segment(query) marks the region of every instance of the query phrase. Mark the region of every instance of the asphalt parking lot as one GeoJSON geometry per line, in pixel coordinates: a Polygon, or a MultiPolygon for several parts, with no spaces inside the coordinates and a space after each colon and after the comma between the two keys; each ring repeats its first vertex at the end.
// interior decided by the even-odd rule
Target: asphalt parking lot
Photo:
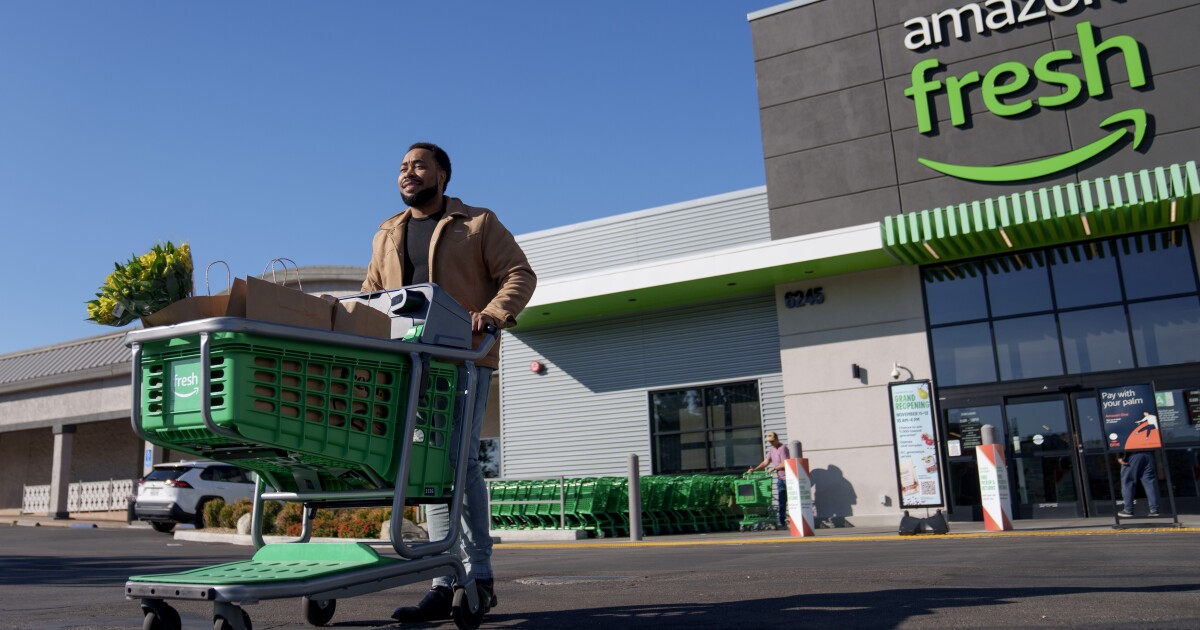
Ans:
{"type": "MultiPolygon", "coordinates": [[[[657,538],[631,544],[620,541],[498,544],[495,557],[500,605],[485,619],[484,628],[733,628],[756,627],[823,628],[1200,627],[1200,563],[1196,562],[1200,533],[1194,530],[1130,530],[1094,529],[985,535],[978,533],[909,537],[878,535],[791,539],[777,532],[657,538]]],[[[124,600],[123,583],[129,575],[184,569],[249,558],[252,548],[224,544],[181,541],[146,529],[115,527],[97,529],[0,527],[0,628],[43,629],[141,628],[142,617],[137,602],[124,600]]],[[[337,628],[454,627],[452,623],[401,626],[388,619],[392,607],[417,601],[426,586],[415,584],[340,601],[332,624],[337,628]]],[[[297,598],[247,606],[255,628],[305,628],[297,598]]],[[[184,628],[212,628],[211,603],[178,602],[184,628]]]]}

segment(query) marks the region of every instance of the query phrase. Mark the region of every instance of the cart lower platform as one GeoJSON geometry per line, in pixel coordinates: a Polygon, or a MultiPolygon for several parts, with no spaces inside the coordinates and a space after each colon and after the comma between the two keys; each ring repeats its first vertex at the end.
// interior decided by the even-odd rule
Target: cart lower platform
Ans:
{"type": "MultiPolygon", "coordinates": [[[[126,584],[126,597],[140,600],[144,613],[143,629],[180,630],[179,614],[164,600],[170,599],[214,602],[214,627],[218,629],[252,630],[249,614],[241,607],[269,599],[298,598],[302,600],[305,622],[322,627],[330,622],[335,612],[337,599],[374,592],[455,573],[462,579],[462,564],[453,556],[433,556],[410,561],[379,555],[373,548],[361,543],[295,543],[267,545],[258,550],[250,560],[222,564],[175,573],[132,576],[126,584]]],[[[452,616],[460,628],[476,628],[486,611],[472,581],[456,586],[452,616]]]]}

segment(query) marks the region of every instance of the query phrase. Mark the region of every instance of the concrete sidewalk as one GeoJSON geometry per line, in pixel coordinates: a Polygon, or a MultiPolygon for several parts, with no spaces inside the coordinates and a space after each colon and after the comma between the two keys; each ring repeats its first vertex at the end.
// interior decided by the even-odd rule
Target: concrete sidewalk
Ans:
{"type": "Polygon", "coordinates": [[[22,514],[0,513],[0,524],[5,526],[52,527],[107,528],[114,527],[120,528],[139,527],[149,528],[148,524],[142,523],[128,524],[126,511],[122,511],[76,513],[67,519],[58,519],[42,514],[22,514]]]}
{"type": "MultiPolygon", "coordinates": [[[[0,514],[0,525],[39,527],[107,528],[150,528],[146,523],[126,523],[126,511],[77,513],[71,519],[55,519],[44,515],[0,514]]],[[[629,543],[629,537],[601,538],[587,538],[586,532],[571,530],[492,530],[498,544],[514,543],[565,544],[602,544],[629,543]]],[[[1014,521],[1014,533],[1072,534],[1111,533],[1117,526],[1112,516],[1070,519],[1024,520],[1014,521]]],[[[680,543],[753,542],[776,539],[792,539],[787,530],[753,532],[719,532],[645,536],[644,541],[680,543]]],[[[1123,519],[1119,529],[1131,531],[1143,530],[1162,531],[1200,531],[1200,515],[1187,514],[1179,517],[1177,527],[1173,517],[1123,519]]],[[[892,537],[898,538],[899,516],[895,527],[851,527],[816,530],[814,539],[842,539],[892,537]]],[[[235,544],[250,544],[249,536],[196,530],[189,525],[179,525],[175,533],[176,538],[193,541],[235,544]]],[[[950,522],[950,535],[973,534],[1005,534],[986,530],[982,522],[950,522]]],[[[268,536],[271,542],[283,539],[268,536]]],[[[915,537],[930,537],[924,533],[915,537]]],[[[363,540],[375,544],[378,540],[363,540]]]]}

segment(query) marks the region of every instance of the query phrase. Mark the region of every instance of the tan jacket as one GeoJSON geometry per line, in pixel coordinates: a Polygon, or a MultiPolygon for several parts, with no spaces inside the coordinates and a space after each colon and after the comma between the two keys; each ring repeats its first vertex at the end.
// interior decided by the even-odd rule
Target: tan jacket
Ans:
{"type": "MultiPolygon", "coordinates": [[[[437,284],[466,309],[492,316],[503,328],[515,325],[517,316],[532,297],[536,284],[536,277],[524,253],[513,236],[491,210],[465,205],[458,198],[447,197],[446,213],[435,228],[429,248],[430,282],[437,284]]],[[[403,286],[403,243],[411,209],[407,209],[383,222],[373,240],[373,252],[362,291],[376,291],[403,286]]],[[[498,342],[487,357],[476,364],[482,367],[498,368],[499,348],[498,342]]]]}

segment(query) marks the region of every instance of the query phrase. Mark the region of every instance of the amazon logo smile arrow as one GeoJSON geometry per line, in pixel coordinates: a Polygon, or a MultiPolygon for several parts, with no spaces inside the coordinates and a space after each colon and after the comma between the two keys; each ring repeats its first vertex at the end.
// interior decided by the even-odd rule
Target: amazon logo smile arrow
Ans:
{"type": "MultiPolygon", "coordinates": [[[[1107,151],[1123,139],[1130,130],[1126,125],[1087,145],[1062,154],[1028,162],[997,166],[981,166],[959,165],[918,158],[920,163],[936,171],[961,179],[984,182],[1010,182],[1034,179],[1053,174],[1078,165],[1107,151]]],[[[1103,128],[1131,122],[1133,131],[1132,149],[1141,146],[1146,137],[1147,115],[1144,109],[1136,108],[1120,112],[1109,117],[1100,123],[1099,127],[1103,128]]]]}

